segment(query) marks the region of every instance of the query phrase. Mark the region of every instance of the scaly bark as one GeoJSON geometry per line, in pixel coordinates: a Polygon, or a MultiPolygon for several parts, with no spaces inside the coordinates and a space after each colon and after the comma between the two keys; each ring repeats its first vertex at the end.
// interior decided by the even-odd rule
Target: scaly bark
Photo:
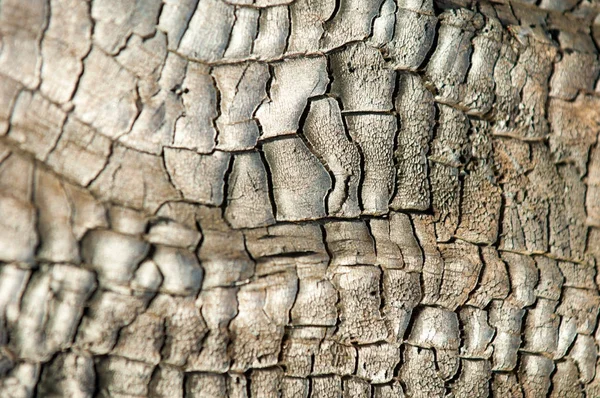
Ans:
{"type": "Polygon", "coordinates": [[[598,262],[600,258],[600,94],[598,50],[600,5],[593,1],[347,0],[0,0],[0,397],[8,397],[512,397],[600,397],[598,262]]]}

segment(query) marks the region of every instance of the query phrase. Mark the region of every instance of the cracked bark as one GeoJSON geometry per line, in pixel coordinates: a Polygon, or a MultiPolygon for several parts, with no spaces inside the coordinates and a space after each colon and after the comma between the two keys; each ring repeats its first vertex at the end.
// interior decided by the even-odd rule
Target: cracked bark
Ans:
{"type": "Polygon", "coordinates": [[[0,375],[1,397],[565,397],[600,396],[600,272],[600,60],[600,8],[595,2],[574,0],[425,0],[149,0],[0,0],[0,375]]]}

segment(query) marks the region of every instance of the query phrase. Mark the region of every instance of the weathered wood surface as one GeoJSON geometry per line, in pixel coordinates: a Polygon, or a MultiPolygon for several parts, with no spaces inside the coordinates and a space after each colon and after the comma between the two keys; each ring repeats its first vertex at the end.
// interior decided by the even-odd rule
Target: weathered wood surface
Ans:
{"type": "Polygon", "coordinates": [[[512,397],[600,397],[599,263],[600,259],[600,60],[600,3],[594,0],[491,1],[431,0],[0,0],[0,397],[512,397]]]}

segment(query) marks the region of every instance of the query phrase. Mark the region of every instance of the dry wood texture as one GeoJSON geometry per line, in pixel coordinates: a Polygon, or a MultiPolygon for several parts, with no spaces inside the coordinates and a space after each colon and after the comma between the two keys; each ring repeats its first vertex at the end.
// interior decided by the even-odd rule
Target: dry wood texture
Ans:
{"type": "Polygon", "coordinates": [[[468,397],[600,397],[598,262],[600,258],[600,58],[600,2],[593,0],[484,1],[438,0],[0,0],[0,397],[468,397]]]}

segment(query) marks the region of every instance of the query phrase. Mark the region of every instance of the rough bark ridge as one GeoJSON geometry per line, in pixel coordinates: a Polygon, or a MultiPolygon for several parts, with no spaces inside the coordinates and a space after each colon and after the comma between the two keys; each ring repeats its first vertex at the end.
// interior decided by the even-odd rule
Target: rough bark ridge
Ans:
{"type": "Polygon", "coordinates": [[[30,0],[0,0],[0,397],[273,397],[600,397],[598,261],[600,257],[600,97],[598,43],[600,2],[568,0],[470,2],[466,0],[30,0]]]}

